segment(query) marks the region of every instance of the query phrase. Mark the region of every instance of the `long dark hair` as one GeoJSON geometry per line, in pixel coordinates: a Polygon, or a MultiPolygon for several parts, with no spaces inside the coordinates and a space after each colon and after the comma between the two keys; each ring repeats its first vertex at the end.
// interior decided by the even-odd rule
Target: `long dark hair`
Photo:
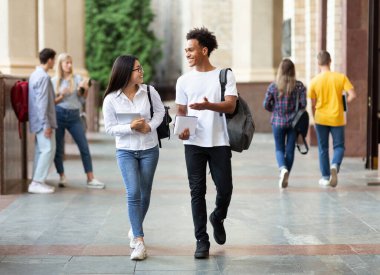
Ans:
{"type": "Polygon", "coordinates": [[[118,57],[117,57],[113,65],[112,70],[110,74],[109,81],[106,89],[104,93],[103,99],[110,93],[114,91],[116,91],[120,89],[124,89],[128,84],[131,76],[135,61],[139,59],[138,58],[134,56],[130,55],[123,55],[118,57]]]}

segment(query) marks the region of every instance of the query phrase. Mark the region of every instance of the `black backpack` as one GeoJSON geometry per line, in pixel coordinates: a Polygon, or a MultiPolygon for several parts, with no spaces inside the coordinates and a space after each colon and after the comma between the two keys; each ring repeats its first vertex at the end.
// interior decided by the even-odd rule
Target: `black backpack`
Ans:
{"type": "MultiPolygon", "coordinates": [[[[255,126],[252,114],[246,101],[238,94],[235,111],[231,114],[225,114],[226,118],[227,126],[231,150],[238,152],[241,152],[248,149],[252,141],[255,130],[255,126]]],[[[227,82],[227,72],[231,68],[221,69],[219,77],[221,88],[221,101],[224,101],[224,95],[227,82]]]]}
{"type": "MultiPolygon", "coordinates": [[[[170,117],[169,111],[170,107],[168,106],[164,106],[165,110],[165,114],[162,123],[158,126],[157,131],[157,133],[159,141],[159,147],[162,148],[161,141],[161,139],[165,138],[169,138],[170,140],[170,129],[169,125],[172,120],[171,115],[170,117]]],[[[150,105],[150,112],[152,118],[154,113],[153,110],[152,102],[150,92],[150,85],[147,85],[147,89],[148,97],[150,105]]]]}

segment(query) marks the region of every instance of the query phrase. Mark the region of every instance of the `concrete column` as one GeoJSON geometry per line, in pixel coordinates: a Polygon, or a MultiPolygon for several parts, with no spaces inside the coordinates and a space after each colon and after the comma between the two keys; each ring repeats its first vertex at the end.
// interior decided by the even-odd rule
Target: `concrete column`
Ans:
{"type": "Polygon", "coordinates": [[[87,75],[85,67],[85,40],[84,36],[85,22],[85,11],[84,0],[19,0],[15,1],[11,0],[0,0],[0,70],[3,74],[24,75],[29,75],[34,69],[39,62],[38,57],[38,52],[45,47],[53,48],[57,53],[68,52],[73,56],[74,61],[75,71],[80,74],[87,75]]]}
{"type": "Polygon", "coordinates": [[[2,0],[0,3],[0,71],[5,74],[24,75],[28,75],[35,67],[38,62],[37,10],[37,1],[33,0],[20,0],[16,1],[10,0],[2,0]]]}
{"type": "MultiPolygon", "coordinates": [[[[232,27],[232,6],[234,1],[230,0],[226,1],[218,1],[214,0],[210,1],[194,0],[181,0],[183,13],[182,22],[183,26],[182,30],[183,34],[183,49],[186,44],[186,35],[189,30],[195,27],[200,27],[204,26],[214,33],[218,42],[218,49],[211,54],[210,60],[213,65],[220,68],[232,66],[232,38],[233,34],[232,27]]],[[[183,58],[183,64],[182,68],[184,72],[188,71],[187,61],[183,58]]]]}
{"type": "Polygon", "coordinates": [[[66,51],[71,54],[74,60],[74,66],[75,72],[84,75],[89,74],[85,68],[85,0],[66,0],[66,51]]]}
{"type": "Polygon", "coordinates": [[[60,1],[38,0],[39,44],[39,49],[47,47],[54,49],[57,53],[67,52],[73,57],[75,73],[87,75],[87,72],[85,68],[85,39],[84,35],[85,23],[85,11],[84,0],[68,0],[60,1]]]}
{"type": "Polygon", "coordinates": [[[233,66],[235,70],[238,82],[252,82],[273,81],[276,69],[281,59],[281,42],[282,18],[282,10],[283,6],[282,1],[276,0],[268,0],[264,1],[256,0],[242,0],[238,1],[233,1],[232,7],[233,11],[233,66]]]}

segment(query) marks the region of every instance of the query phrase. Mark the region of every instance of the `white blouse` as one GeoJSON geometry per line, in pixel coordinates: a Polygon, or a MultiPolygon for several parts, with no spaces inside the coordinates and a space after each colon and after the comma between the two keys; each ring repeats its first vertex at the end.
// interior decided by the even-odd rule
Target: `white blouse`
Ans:
{"type": "Polygon", "coordinates": [[[157,146],[158,140],[156,128],[162,123],[165,112],[164,106],[158,93],[153,86],[150,86],[150,91],[154,114],[152,118],[150,112],[150,105],[147,92],[147,85],[141,84],[132,101],[120,90],[108,94],[105,98],[103,104],[103,112],[105,128],[106,133],[115,136],[116,148],[118,149],[133,150],[145,150],[157,146]],[[140,113],[141,117],[145,119],[151,128],[151,132],[144,134],[131,129],[131,124],[119,124],[116,114],[118,113],[140,113]]]}

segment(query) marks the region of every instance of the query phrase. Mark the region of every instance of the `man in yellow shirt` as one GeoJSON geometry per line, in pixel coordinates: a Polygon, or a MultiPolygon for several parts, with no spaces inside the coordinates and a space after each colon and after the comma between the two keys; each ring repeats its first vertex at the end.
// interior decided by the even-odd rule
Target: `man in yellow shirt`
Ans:
{"type": "Polygon", "coordinates": [[[330,186],[335,187],[338,182],[337,175],[344,156],[344,131],[345,127],[344,106],[344,101],[350,102],[356,97],[353,85],[345,75],[340,73],[330,71],[331,57],[327,51],[321,51],[318,55],[318,62],[320,73],[311,80],[308,91],[308,97],[312,100],[312,105],[318,142],[319,156],[319,161],[322,177],[318,183],[323,186],[330,186]],[[329,154],[329,135],[331,132],[333,143],[333,157],[330,167],[329,154]],[[343,92],[347,92],[346,96],[343,92]]]}

